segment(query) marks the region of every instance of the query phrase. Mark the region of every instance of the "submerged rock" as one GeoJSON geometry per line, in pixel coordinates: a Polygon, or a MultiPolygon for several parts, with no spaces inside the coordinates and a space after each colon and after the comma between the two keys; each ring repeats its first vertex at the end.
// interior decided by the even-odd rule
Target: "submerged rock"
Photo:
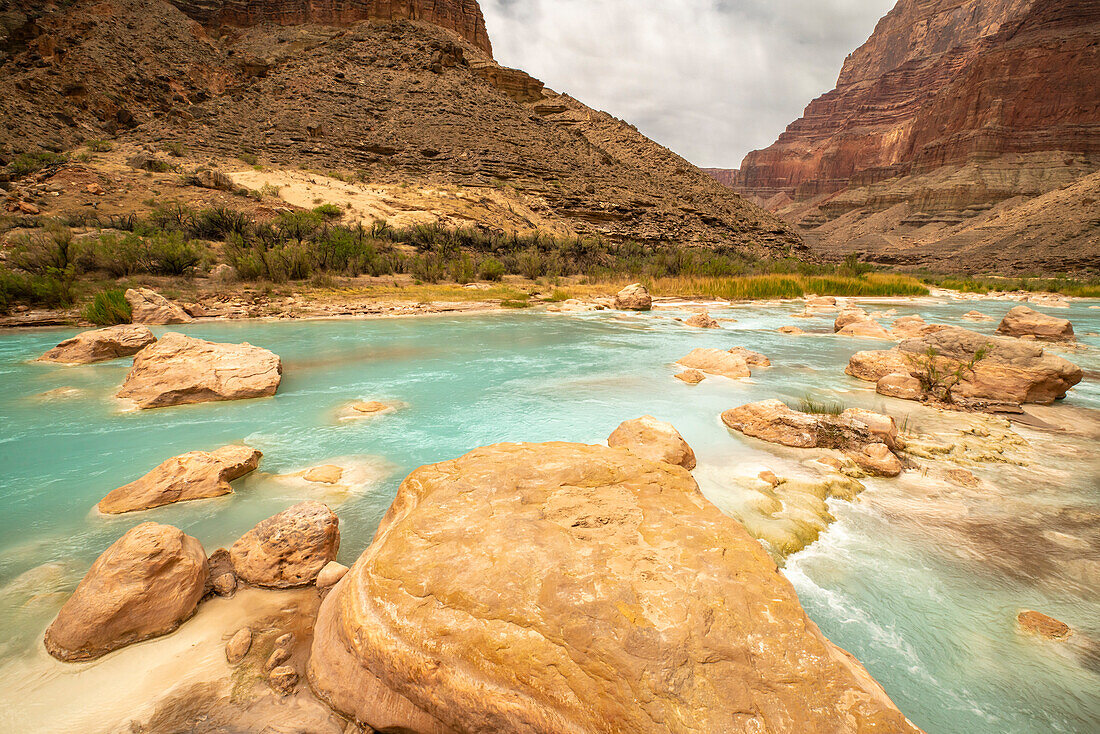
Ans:
{"type": "Polygon", "coordinates": [[[304,471],[303,478],[307,481],[316,483],[335,484],[342,478],[344,471],[342,467],[330,464],[314,467],[304,471]]]}
{"type": "Polygon", "coordinates": [[[750,350],[741,346],[737,346],[726,350],[731,354],[744,360],[751,367],[770,367],[771,363],[769,358],[761,353],[750,350]]]}
{"type": "Polygon", "coordinates": [[[280,358],[268,350],[245,343],[235,344],[209,342],[171,332],[166,334],[155,344],[144,349],[135,356],[134,364],[117,396],[134,402],[139,408],[146,409],[201,402],[245,399],[272,396],[280,385],[282,368],[280,358]]]}
{"type": "Polygon", "coordinates": [[[1015,337],[1031,337],[1044,341],[1075,341],[1075,335],[1071,322],[1065,319],[1050,316],[1034,310],[1026,306],[1018,306],[1009,310],[996,330],[998,334],[1015,337]]]}
{"type": "Polygon", "coordinates": [[[905,373],[918,378],[927,367],[929,350],[934,350],[933,363],[941,374],[948,375],[971,359],[980,349],[987,348],[987,356],[975,365],[972,372],[964,371],[964,378],[954,390],[954,395],[965,399],[1048,404],[1064,396],[1069,389],[1081,381],[1083,374],[1081,368],[1056,355],[1048,354],[1037,344],[988,336],[956,327],[943,327],[919,338],[907,340],[892,350],[860,352],[851,357],[846,373],[860,379],[877,382],[888,375],[905,373]]]}
{"type": "Polygon", "coordinates": [[[972,310],[962,315],[962,318],[974,321],[992,321],[993,318],[976,310],[972,310]]]}
{"type": "Polygon", "coordinates": [[[1069,637],[1072,633],[1071,628],[1063,622],[1042,613],[1031,610],[1020,611],[1017,617],[1017,623],[1021,630],[1052,640],[1060,640],[1069,637]]]}
{"type": "Polygon", "coordinates": [[[154,291],[146,288],[126,289],[124,296],[126,300],[131,306],[133,323],[140,324],[161,325],[190,323],[194,319],[180,307],[154,291]]]}
{"type": "Polygon", "coordinates": [[[227,644],[225,650],[227,660],[232,666],[238,663],[245,657],[252,645],[252,630],[247,626],[238,630],[231,638],[227,644]]]}
{"type": "Polygon", "coordinates": [[[676,378],[688,384],[697,384],[701,382],[705,379],[705,374],[698,370],[692,369],[688,369],[675,375],[676,378]]]}
{"type": "Polygon", "coordinates": [[[50,654],[64,662],[94,659],[123,646],[171,632],[193,615],[203,594],[207,571],[206,555],[199,541],[174,527],[148,522],[134,527],[113,544],[96,560],[46,632],[44,642],[50,654]]]}
{"type": "Polygon", "coordinates": [[[800,328],[796,326],[790,325],[786,325],[784,326],[778,327],[777,331],[784,334],[791,335],[802,335],[806,333],[805,331],[800,328]]]}
{"type": "Polygon", "coordinates": [[[609,447],[627,449],[636,455],[651,461],[659,461],[681,466],[688,470],[695,469],[696,459],[694,452],[673,425],[658,420],[652,416],[646,415],[637,419],[626,421],[619,425],[607,440],[609,447]]]}
{"type": "Polygon", "coordinates": [[[867,473],[883,476],[897,476],[902,470],[901,462],[891,451],[890,444],[896,445],[897,429],[892,417],[855,409],[844,411],[840,416],[809,414],[794,410],[779,400],[771,399],[741,406],[724,412],[721,419],[725,425],[746,435],[782,445],[801,448],[822,448],[839,450],[867,473]]]}
{"type": "Polygon", "coordinates": [[[110,492],[97,505],[100,512],[114,514],[153,508],[177,502],[217,497],[232,493],[230,482],[256,469],[262,456],[261,452],[248,446],[228,445],[211,452],[201,451],[190,452],[167,460],[139,479],[110,492]]]}
{"type": "Polygon", "coordinates": [[[343,406],[337,413],[337,419],[342,421],[374,417],[395,412],[402,406],[400,404],[383,402],[376,400],[368,401],[354,401],[343,406]]]}
{"type": "Polygon", "coordinates": [[[156,342],[156,338],[146,326],[129,324],[85,331],[63,341],[39,357],[37,361],[65,364],[87,364],[134,355],[146,347],[156,342]]]}
{"type": "Polygon", "coordinates": [[[752,376],[746,359],[724,350],[711,348],[697,348],[678,361],[680,365],[707,373],[734,379],[752,376]]]}
{"type": "Polygon", "coordinates": [[[849,731],[917,732],[854,657],[830,643],[804,613],[791,586],[759,544],[703,497],[687,470],[600,446],[551,443],[497,445],[476,450],[459,459],[417,469],[403,482],[370,547],[321,605],[309,666],[311,687],[336,709],[377,730],[429,732],[583,732],[626,731],[774,732],[849,731]]]}
{"type": "Polygon", "coordinates": [[[287,588],[311,584],[325,565],[336,558],[340,540],[337,516],[325,504],[307,500],[260,522],[231,546],[230,555],[236,575],[246,583],[269,588],[287,588]]]}
{"type": "Polygon", "coordinates": [[[684,321],[685,325],[697,328],[713,329],[720,328],[719,323],[712,318],[707,311],[703,310],[695,314],[684,321]]]}
{"type": "Polygon", "coordinates": [[[616,294],[615,301],[615,308],[623,310],[630,310],[647,311],[652,308],[652,298],[645,286],[638,283],[634,283],[625,287],[616,294]]]}

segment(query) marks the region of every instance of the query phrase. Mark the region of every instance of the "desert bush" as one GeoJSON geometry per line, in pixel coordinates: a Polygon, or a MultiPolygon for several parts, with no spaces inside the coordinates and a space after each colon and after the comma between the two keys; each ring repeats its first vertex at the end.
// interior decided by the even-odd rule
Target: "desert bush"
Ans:
{"type": "Polygon", "coordinates": [[[906,357],[914,368],[914,375],[919,380],[923,392],[945,403],[954,403],[953,390],[964,380],[973,375],[975,366],[987,357],[992,345],[986,344],[979,348],[964,362],[954,359],[955,367],[951,367],[949,362],[941,358],[937,349],[931,345],[924,353],[914,355],[906,353],[906,357]]]}
{"type": "Polygon", "coordinates": [[[809,395],[802,397],[794,407],[801,412],[816,415],[840,415],[843,411],[843,406],[837,402],[827,403],[817,400],[809,395]]]}
{"type": "Polygon", "coordinates": [[[43,307],[52,308],[69,306],[74,302],[73,283],[75,279],[74,269],[70,267],[64,270],[49,268],[41,273],[30,273],[14,271],[8,268],[0,268],[0,311],[7,312],[12,305],[20,304],[32,307],[43,307]]]}
{"type": "Polygon", "coordinates": [[[317,214],[326,219],[340,219],[344,214],[344,210],[336,204],[327,203],[318,206],[313,209],[313,213],[317,214]]]}
{"type": "Polygon", "coordinates": [[[67,159],[66,155],[43,150],[31,152],[27,152],[17,155],[7,166],[8,173],[13,178],[22,178],[48,167],[63,164],[67,159]]]}
{"type": "Polygon", "coordinates": [[[64,271],[71,268],[75,270],[80,254],[80,247],[75,241],[70,228],[54,224],[45,230],[22,236],[16,240],[9,261],[17,268],[42,276],[51,270],[64,271]]]}
{"type": "Polygon", "coordinates": [[[85,146],[92,152],[108,152],[112,150],[114,146],[112,142],[101,139],[90,139],[85,142],[85,146]]]}
{"type": "Polygon", "coordinates": [[[85,306],[81,313],[83,318],[97,325],[106,326],[129,323],[132,321],[132,308],[125,298],[123,289],[109,289],[96,294],[91,302],[85,306]]]}
{"type": "Polygon", "coordinates": [[[493,257],[489,257],[481,261],[478,271],[478,275],[482,279],[490,281],[501,281],[505,273],[505,267],[500,261],[493,257]]]}

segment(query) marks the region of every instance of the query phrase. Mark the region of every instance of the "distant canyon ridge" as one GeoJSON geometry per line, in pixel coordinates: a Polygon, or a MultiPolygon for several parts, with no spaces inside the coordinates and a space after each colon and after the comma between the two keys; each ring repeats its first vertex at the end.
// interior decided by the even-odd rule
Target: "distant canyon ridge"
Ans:
{"type": "Polygon", "coordinates": [[[810,245],[836,258],[854,250],[878,262],[956,270],[1076,271],[1100,268],[1100,54],[1100,4],[1092,0],[899,0],[865,43],[846,58],[835,89],[813,100],[771,147],[748,153],[739,170],[705,169],[717,180],[797,225],[810,245]]]}

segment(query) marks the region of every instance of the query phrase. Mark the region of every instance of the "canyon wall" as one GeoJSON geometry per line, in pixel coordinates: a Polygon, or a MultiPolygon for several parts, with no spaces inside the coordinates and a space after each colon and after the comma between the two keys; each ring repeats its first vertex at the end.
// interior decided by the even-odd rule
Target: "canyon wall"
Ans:
{"type": "Polygon", "coordinates": [[[421,20],[455,32],[472,44],[491,56],[492,50],[481,10],[476,0],[172,0],[173,4],[191,17],[205,24],[224,24],[246,26],[267,22],[281,25],[320,24],[343,25],[370,19],[392,20],[397,19],[421,20]]]}

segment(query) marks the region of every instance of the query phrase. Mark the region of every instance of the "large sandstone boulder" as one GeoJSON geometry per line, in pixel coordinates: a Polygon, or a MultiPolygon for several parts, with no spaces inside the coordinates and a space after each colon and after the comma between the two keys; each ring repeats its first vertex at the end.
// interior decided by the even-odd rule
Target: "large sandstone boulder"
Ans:
{"type": "Polygon", "coordinates": [[[1075,341],[1075,336],[1073,326],[1068,320],[1051,316],[1034,310],[1026,306],[1018,306],[1008,311],[996,331],[1000,334],[1015,337],[1032,337],[1039,340],[1048,341],[1075,341]]]}
{"type": "Polygon", "coordinates": [[[724,412],[721,417],[725,425],[746,435],[782,445],[800,448],[822,448],[839,450],[867,473],[883,476],[897,476],[902,470],[901,462],[890,449],[896,447],[897,433],[896,425],[891,417],[855,409],[844,411],[840,416],[809,414],[794,410],[779,400],[772,399],[744,405],[724,412]]]}
{"type": "Polygon", "coordinates": [[[181,324],[193,322],[193,318],[180,307],[149,288],[126,289],[124,296],[132,310],[132,321],[136,324],[164,325],[169,324],[181,324]]]}
{"type": "Polygon", "coordinates": [[[174,527],[148,522],[134,527],[113,544],[97,559],[47,630],[44,639],[46,649],[56,658],[67,661],[94,659],[123,646],[171,632],[194,613],[203,594],[207,571],[206,555],[199,541],[174,527]]]}
{"type": "Polygon", "coordinates": [[[694,469],[696,465],[695,453],[672,424],[660,421],[648,414],[640,418],[623,422],[612,432],[607,441],[609,447],[626,449],[647,460],[665,462],[681,466],[689,470],[694,469]]]}
{"type": "Polygon", "coordinates": [[[645,286],[638,283],[634,283],[625,287],[616,295],[615,302],[616,309],[647,311],[652,308],[652,298],[645,286]]]}
{"type": "Polygon", "coordinates": [[[107,494],[97,505],[100,512],[114,514],[147,509],[178,502],[216,497],[232,493],[230,482],[256,469],[262,456],[261,452],[248,446],[228,445],[211,452],[194,451],[166,460],[144,476],[107,494]]]}
{"type": "Polygon", "coordinates": [[[234,570],[240,579],[253,585],[271,588],[288,588],[312,584],[326,564],[335,559],[339,548],[340,538],[337,516],[325,504],[307,500],[260,522],[231,546],[230,555],[234,570]]]}
{"type": "Polygon", "coordinates": [[[476,450],[459,459],[417,469],[403,482],[370,547],[323,602],[315,630],[309,673],[313,689],[334,707],[375,730],[442,734],[483,732],[574,733],[623,732],[917,732],[854,657],[830,643],[802,610],[795,592],[760,545],[736,522],[709,504],[684,468],[645,460],[629,452],[597,446],[551,443],[496,445],[476,450]]]}
{"type": "Polygon", "coordinates": [[[133,366],[117,396],[132,401],[140,408],[145,409],[192,403],[265,397],[275,394],[281,379],[281,362],[279,357],[268,350],[245,343],[239,344],[216,343],[188,337],[171,331],[135,356],[133,366]]]}
{"type": "Polygon", "coordinates": [[[87,364],[124,357],[131,356],[148,346],[156,342],[156,338],[146,326],[130,324],[85,331],[69,339],[64,340],[38,358],[38,361],[65,364],[87,364]]]}
{"type": "Polygon", "coordinates": [[[860,352],[852,356],[846,371],[851,376],[876,383],[888,375],[903,374],[920,377],[931,358],[939,372],[948,374],[967,362],[983,347],[989,353],[970,370],[952,393],[964,399],[1004,402],[1048,404],[1064,396],[1068,390],[1081,381],[1084,372],[1078,366],[1059,356],[1046,353],[1040,345],[1023,341],[993,337],[956,327],[943,327],[918,338],[904,341],[896,349],[860,352]],[[935,352],[935,357],[929,357],[929,349],[935,352]]]}
{"type": "Polygon", "coordinates": [[[736,379],[751,376],[751,371],[744,357],[724,350],[712,348],[697,348],[678,361],[680,365],[706,373],[736,379]]]}
{"type": "Polygon", "coordinates": [[[857,338],[891,340],[891,335],[879,324],[875,321],[869,320],[856,321],[843,326],[836,334],[843,336],[848,336],[857,338]]]}

